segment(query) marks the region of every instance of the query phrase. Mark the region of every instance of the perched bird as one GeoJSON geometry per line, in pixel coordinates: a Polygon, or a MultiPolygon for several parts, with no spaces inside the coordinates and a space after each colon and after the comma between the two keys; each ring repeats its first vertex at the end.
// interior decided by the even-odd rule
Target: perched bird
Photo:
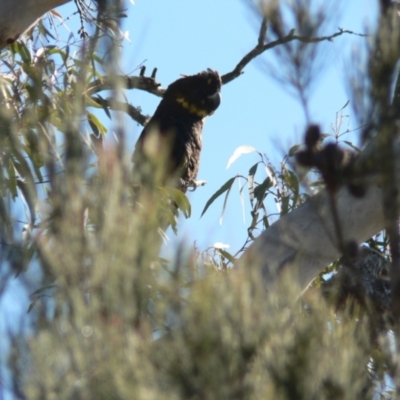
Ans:
{"type": "Polygon", "coordinates": [[[135,165],[135,170],[139,169],[141,184],[147,184],[151,181],[157,184],[172,186],[184,192],[191,186],[195,186],[195,181],[199,168],[200,154],[202,146],[202,131],[205,117],[214,113],[220,104],[221,79],[218,72],[209,69],[195,75],[182,77],[168,86],[161,101],[152,117],[143,130],[137,142],[132,159],[135,165]]]}

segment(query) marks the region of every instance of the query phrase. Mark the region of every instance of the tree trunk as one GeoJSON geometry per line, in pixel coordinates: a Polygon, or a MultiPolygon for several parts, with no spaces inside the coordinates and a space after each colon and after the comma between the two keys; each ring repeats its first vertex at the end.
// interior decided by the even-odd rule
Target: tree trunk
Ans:
{"type": "Polygon", "coordinates": [[[0,50],[13,42],[44,14],[54,8],[70,1],[71,0],[0,0],[0,50]]]}
{"type": "MultiPolygon", "coordinates": [[[[341,255],[337,243],[337,235],[335,231],[330,203],[326,191],[322,191],[313,197],[302,206],[283,217],[273,224],[259,236],[246,252],[239,262],[240,267],[251,267],[255,265],[260,268],[267,288],[273,284],[279,274],[288,268],[303,291],[318,273],[341,255]]],[[[382,189],[375,183],[369,187],[366,195],[362,198],[356,198],[351,195],[346,188],[341,188],[336,197],[336,203],[342,231],[345,241],[354,240],[360,243],[384,229],[384,219],[382,203],[382,189]]]]}

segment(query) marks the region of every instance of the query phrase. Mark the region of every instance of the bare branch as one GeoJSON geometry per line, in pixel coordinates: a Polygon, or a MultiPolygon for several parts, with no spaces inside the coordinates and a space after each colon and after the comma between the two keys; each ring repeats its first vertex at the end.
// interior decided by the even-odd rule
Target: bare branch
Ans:
{"type": "Polygon", "coordinates": [[[267,19],[264,17],[261,24],[258,40],[258,46],[262,46],[265,44],[267,31],[267,19]]]}
{"type": "Polygon", "coordinates": [[[165,91],[157,81],[156,78],[157,68],[154,68],[150,77],[146,77],[145,74],[146,67],[144,65],[140,71],[140,76],[133,76],[115,75],[111,77],[104,76],[90,83],[85,93],[87,95],[92,96],[91,99],[104,108],[110,109],[116,111],[122,111],[126,113],[134,120],[144,127],[150,118],[149,116],[145,116],[135,107],[128,103],[117,101],[113,99],[104,99],[93,95],[101,91],[114,89],[116,85],[120,85],[126,89],[137,89],[146,91],[160,97],[162,97],[165,91]]]}
{"type": "MultiPolygon", "coordinates": [[[[265,43],[267,32],[267,19],[263,18],[260,28],[257,44],[254,48],[243,57],[232,71],[226,74],[221,77],[223,85],[228,83],[241,75],[246,65],[264,52],[278,46],[289,42],[295,40],[305,43],[316,43],[324,41],[331,41],[335,38],[344,34],[350,34],[360,36],[366,36],[366,35],[353,32],[354,31],[340,29],[332,35],[316,37],[310,37],[295,35],[295,31],[291,30],[287,35],[269,43],[265,43]]],[[[154,69],[150,77],[144,77],[145,68],[142,68],[139,76],[127,76],[121,75],[110,77],[104,76],[90,83],[86,92],[89,96],[104,90],[109,90],[115,87],[116,82],[120,84],[124,89],[139,89],[153,94],[161,98],[166,90],[157,81],[155,76],[157,69],[154,69]]],[[[132,106],[136,111],[128,114],[135,120],[143,125],[143,121],[147,121],[146,117],[142,115],[132,106]]]]}
{"type": "Polygon", "coordinates": [[[161,84],[156,81],[155,77],[135,76],[129,76],[119,75],[110,77],[105,76],[90,83],[87,90],[85,94],[90,96],[101,91],[106,90],[110,90],[114,88],[116,83],[118,83],[125,89],[137,89],[149,92],[161,98],[166,90],[161,87],[161,84]]]}
{"type": "Polygon", "coordinates": [[[283,44],[296,40],[305,43],[316,43],[324,41],[331,41],[335,38],[344,34],[354,35],[364,37],[368,35],[352,32],[354,31],[348,30],[340,29],[332,35],[315,37],[311,37],[295,35],[295,31],[291,30],[287,35],[271,42],[265,43],[267,28],[267,23],[265,17],[261,24],[257,45],[248,53],[243,57],[232,71],[226,74],[221,77],[223,85],[224,84],[228,83],[241,75],[245,66],[251,61],[266,51],[283,44]]]}
{"type": "Polygon", "coordinates": [[[98,104],[111,110],[117,111],[121,111],[126,113],[135,121],[144,127],[150,119],[151,118],[140,113],[139,109],[128,103],[117,101],[113,99],[100,99],[96,97],[90,98],[98,104]]]}

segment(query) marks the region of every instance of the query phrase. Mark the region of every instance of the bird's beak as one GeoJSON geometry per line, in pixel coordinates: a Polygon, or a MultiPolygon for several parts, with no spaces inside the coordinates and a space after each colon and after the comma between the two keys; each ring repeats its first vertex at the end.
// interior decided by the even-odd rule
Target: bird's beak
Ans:
{"type": "Polygon", "coordinates": [[[217,92],[207,97],[212,103],[214,107],[214,109],[217,109],[219,106],[221,102],[221,96],[219,92],[217,92]]]}

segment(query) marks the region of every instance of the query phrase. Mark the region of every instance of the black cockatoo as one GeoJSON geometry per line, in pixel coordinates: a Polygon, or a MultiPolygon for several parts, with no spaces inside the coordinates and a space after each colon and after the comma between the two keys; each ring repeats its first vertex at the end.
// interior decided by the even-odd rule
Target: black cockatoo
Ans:
{"type": "Polygon", "coordinates": [[[202,130],[205,117],[214,113],[220,104],[221,79],[218,72],[209,69],[195,75],[182,77],[168,86],[161,101],[152,117],[143,130],[137,142],[132,159],[141,176],[141,183],[145,185],[150,181],[157,184],[172,186],[184,192],[194,183],[199,169],[200,154],[202,146],[202,130]]]}

